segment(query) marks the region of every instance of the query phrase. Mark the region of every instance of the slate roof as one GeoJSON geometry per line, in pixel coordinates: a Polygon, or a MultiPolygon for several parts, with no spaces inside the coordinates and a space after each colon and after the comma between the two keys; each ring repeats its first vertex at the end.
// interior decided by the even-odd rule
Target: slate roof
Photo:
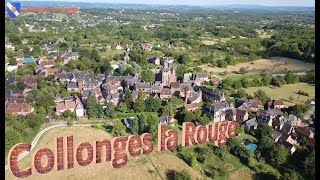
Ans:
{"type": "Polygon", "coordinates": [[[137,91],[133,90],[131,93],[133,99],[134,97],[134,99],[138,98],[138,94],[137,91]]]}
{"type": "Polygon", "coordinates": [[[137,89],[144,89],[151,88],[151,87],[150,83],[136,83],[135,85],[137,89]]]}
{"type": "Polygon", "coordinates": [[[282,133],[276,130],[274,130],[271,135],[272,138],[275,139],[279,138],[282,134],[282,133]]]}
{"type": "Polygon", "coordinates": [[[76,83],[70,82],[72,83],[67,83],[67,89],[74,89],[78,88],[78,87],[77,83],[76,83]]]}
{"type": "Polygon", "coordinates": [[[197,100],[197,99],[201,97],[201,93],[199,93],[195,92],[194,94],[193,92],[191,98],[190,96],[188,100],[191,104],[192,103],[197,100]]]}

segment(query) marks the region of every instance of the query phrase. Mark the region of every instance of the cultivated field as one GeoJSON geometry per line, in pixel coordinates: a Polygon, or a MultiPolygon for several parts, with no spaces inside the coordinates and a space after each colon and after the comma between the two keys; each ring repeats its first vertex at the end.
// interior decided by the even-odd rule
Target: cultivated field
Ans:
{"type": "Polygon", "coordinates": [[[289,58],[281,57],[280,60],[278,56],[270,59],[263,59],[252,61],[253,62],[240,63],[233,66],[229,66],[225,68],[214,67],[210,65],[201,65],[200,67],[204,69],[208,72],[213,71],[214,73],[229,72],[235,72],[239,71],[242,67],[246,69],[248,71],[252,71],[261,72],[264,70],[266,70],[272,73],[284,72],[289,71],[304,71],[308,70],[315,69],[315,64],[313,63],[305,63],[305,62],[289,58]]]}
{"type": "Polygon", "coordinates": [[[284,101],[285,105],[289,106],[298,103],[305,103],[308,99],[310,100],[314,98],[315,96],[315,87],[316,86],[305,83],[298,83],[294,84],[288,84],[277,88],[263,87],[252,87],[244,90],[248,93],[252,95],[259,89],[260,89],[266,92],[267,94],[268,95],[274,99],[280,99],[284,101]],[[308,93],[309,95],[310,96],[305,96],[297,94],[299,90],[301,90],[308,93]],[[293,97],[293,101],[291,103],[289,100],[289,96],[293,97]]]}

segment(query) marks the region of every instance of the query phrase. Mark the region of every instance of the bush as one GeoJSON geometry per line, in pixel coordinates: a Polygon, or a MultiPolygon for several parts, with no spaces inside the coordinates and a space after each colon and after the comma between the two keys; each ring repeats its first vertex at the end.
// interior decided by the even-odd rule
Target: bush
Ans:
{"type": "Polygon", "coordinates": [[[309,95],[308,93],[301,90],[300,91],[299,89],[298,94],[306,96],[310,96],[309,95]]]}

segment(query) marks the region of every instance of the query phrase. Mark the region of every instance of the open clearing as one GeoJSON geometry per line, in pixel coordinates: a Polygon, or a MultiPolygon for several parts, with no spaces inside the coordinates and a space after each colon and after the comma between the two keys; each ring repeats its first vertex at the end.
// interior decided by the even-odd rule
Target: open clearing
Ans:
{"type": "Polygon", "coordinates": [[[273,73],[277,72],[296,71],[304,71],[308,70],[315,69],[315,64],[313,63],[306,63],[302,61],[294,59],[282,57],[281,57],[279,61],[279,57],[273,57],[275,58],[267,59],[261,59],[250,62],[242,63],[237,64],[233,66],[229,66],[225,68],[214,67],[210,65],[206,64],[207,65],[201,65],[200,67],[208,71],[208,72],[212,71],[215,73],[228,72],[239,71],[242,67],[246,69],[248,71],[258,71],[262,72],[264,69],[273,73]]]}
{"type": "Polygon", "coordinates": [[[266,92],[268,96],[272,97],[274,99],[282,99],[285,104],[285,105],[289,106],[293,105],[297,103],[305,103],[308,99],[310,100],[314,98],[315,96],[315,86],[310,84],[304,83],[297,83],[295,84],[288,84],[277,88],[263,87],[253,87],[245,89],[245,90],[248,94],[252,95],[259,89],[260,89],[266,92]],[[305,96],[297,94],[297,93],[300,89],[301,90],[308,93],[309,95],[310,96],[305,96]],[[292,101],[294,102],[290,102],[289,99],[290,96],[292,96],[294,100],[292,101]]]}

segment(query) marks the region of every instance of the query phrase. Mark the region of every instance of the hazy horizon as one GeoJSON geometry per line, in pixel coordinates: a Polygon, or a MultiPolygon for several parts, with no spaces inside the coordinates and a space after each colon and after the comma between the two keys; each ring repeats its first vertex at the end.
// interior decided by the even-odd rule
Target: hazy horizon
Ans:
{"type": "MultiPolygon", "coordinates": [[[[311,7],[315,7],[315,0],[306,0],[302,1],[296,0],[265,0],[261,1],[251,0],[217,0],[213,1],[209,0],[41,0],[44,1],[52,1],[73,2],[88,2],[86,3],[93,2],[91,3],[97,2],[101,3],[130,4],[137,4],[158,5],[183,5],[204,6],[209,6],[230,5],[251,5],[272,6],[298,6],[311,7]]],[[[34,1],[42,1],[40,0],[9,0],[7,1],[13,2],[34,1]]]]}

